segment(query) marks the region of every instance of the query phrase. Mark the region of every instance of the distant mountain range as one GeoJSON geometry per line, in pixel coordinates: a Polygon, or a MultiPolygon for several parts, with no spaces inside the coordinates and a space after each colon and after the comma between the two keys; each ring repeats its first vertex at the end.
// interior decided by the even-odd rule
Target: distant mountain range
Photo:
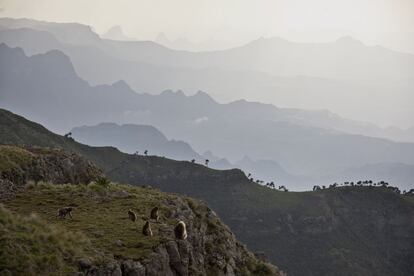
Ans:
{"type": "Polygon", "coordinates": [[[412,72],[414,68],[414,55],[392,51],[381,47],[367,47],[357,40],[350,37],[344,37],[330,43],[296,43],[287,41],[280,38],[261,38],[239,47],[221,51],[204,52],[196,53],[172,50],[149,41],[138,41],[128,42],[100,40],[98,35],[88,26],[74,23],[53,23],[24,19],[1,18],[0,25],[6,28],[31,28],[51,33],[62,43],[82,44],[99,46],[103,51],[126,60],[136,61],[160,66],[183,67],[197,69],[212,68],[216,67],[222,69],[265,72],[281,76],[309,76],[341,80],[357,79],[364,83],[372,81],[393,81],[407,78],[412,79],[412,72]]]}
{"type": "Polygon", "coordinates": [[[175,39],[169,39],[165,33],[161,32],[156,37],[154,41],[155,42],[168,48],[176,50],[189,51],[195,52],[210,51],[216,51],[225,49],[232,48],[233,44],[229,41],[218,40],[211,38],[207,40],[196,42],[194,42],[182,37],[175,39]]]}
{"type": "Polygon", "coordinates": [[[166,136],[160,131],[152,126],[128,124],[122,125],[118,125],[114,123],[102,123],[97,125],[77,127],[71,130],[72,137],[77,141],[86,144],[96,146],[113,146],[124,152],[145,155],[144,151],[148,151],[148,155],[164,156],[172,159],[188,161],[194,159],[196,163],[204,164],[205,160],[209,159],[209,167],[217,169],[227,169],[238,168],[242,170],[253,179],[258,180],[275,181],[281,185],[286,185],[289,187],[306,187],[310,189],[309,183],[320,183],[328,185],[335,182],[340,183],[348,181],[374,179],[387,181],[391,183],[405,183],[401,187],[408,190],[414,186],[414,165],[409,165],[401,163],[392,163],[388,162],[366,165],[359,167],[351,167],[334,175],[323,175],[319,177],[309,177],[289,174],[280,164],[272,160],[252,160],[250,157],[246,156],[232,164],[225,158],[215,156],[211,151],[207,151],[201,155],[194,151],[190,145],[184,141],[168,140],[166,136]]]}
{"type": "MultiPolygon", "coordinates": [[[[135,91],[156,94],[166,89],[190,91],[204,90],[219,100],[233,100],[242,98],[275,103],[279,105],[301,108],[332,109],[348,117],[389,124],[396,121],[404,125],[413,125],[414,100],[411,93],[414,82],[412,73],[414,68],[414,55],[399,53],[379,47],[368,47],[351,38],[343,38],[331,43],[294,43],[278,38],[260,39],[243,46],[222,51],[202,52],[195,53],[172,50],[149,41],[116,41],[102,39],[87,26],[76,24],[51,23],[25,19],[15,19],[1,18],[0,23],[0,42],[4,42],[13,47],[22,47],[30,55],[58,48],[70,57],[78,74],[90,83],[95,85],[125,80],[135,91]]],[[[310,120],[325,127],[356,134],[360,134],[393,139],[401,141],[414,141],[414,127],[406,130],[393,128],[383,129],[371,124],[352,122],[337,124],[337,120],[330,120],[328,112],[318,120],[310,120]]]]}
{"type": "Polygon", "coordinates": [[[79,141],[79,142],[95,146],[113,146],[124,152],[133,154],[137,152],[142,155],[147,151],[149,155],[165,156],[174,159],[188,161],[192,159],[196,159],[200,162],[201,156],[194,151],[189,144],[182,141],[168,140],[162,132],[152,126],[127,124],[123,125],[118,125],[114,123],[103,123],[93,126],[87,126],[77,127],[71,130],[72,137],[79,141]]]}
{"type": "MultiPolygon", "coordinates": [[[[166,91],[158,95],[137,94],[123,81],[108,85],[91,86],[77,75],[68,57],[59,51],[55,50],[44,54],[27,57],[20,48],[13,49],[3,44],[0,48],[0,105],[38,121],[61,133],[67,132],[74,127],[84,125],[95,125],[103,122],[130,123],[151,125],[162,130],[169,137],[188,142],[196,152],[202,152],[208,149],[234,163],[245,155],[255,160],[274,160],[291,174],[299,175],[318,183],[327,175],[338,175],[349,168],[362,167],[368,164],[401,164],[414,165],[414,144],[406,143],[396,143],[388,140],[350,134],[307,125],[299,120],[305,111],[280,109],[270,105],[240,101],[227,104],[219,104],[203,91],[191,96],[186,96],[181,92],[166,91]]],[[[396,183],[404,187],[410,187],[413,177],[396,183]]],[[[308,111],[305,121],[310,119],[313,113],[308,111]]],[[[395,179],[394,174],[389,174],[388,178],[395,179]]]]}
{"type": "Polygon", "coordinates": [[[177,160],[189,161],[194,159],[194,162],[204,164],[205,160],[209,160],[209,167],[223,170],[227,169],[240,168],[256,180],[264,179],[269,181],[272,179],[285,185],[290,184],[300,184],[306,182],[306,178],[292,175],[285,171],[276,161],[268,160],[253,160],[247,156],[233,164],[229,162],[226,158],[215,156],[211,151],[207,151],[202,154],[195,152],[189,144],[183,141],[170,140],[159,130],[151,126],[130,124],[120,125],[113,123],[103,123],[93,126],[85,126],[73,128],[70,132],[72,137],[77,141],[86,144],[94,146],[113,146],[126,153],[145,155],[145,150],[150,155],[163,156],[177,160]]]}

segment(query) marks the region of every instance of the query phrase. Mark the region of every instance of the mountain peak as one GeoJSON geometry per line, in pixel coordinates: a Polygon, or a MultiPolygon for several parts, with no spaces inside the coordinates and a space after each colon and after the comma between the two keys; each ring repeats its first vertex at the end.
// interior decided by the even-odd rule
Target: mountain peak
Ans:
{"type": "Polygon", "coordinates": [[[20,55],[26,56],[22,48],[18,47],[10,47],[6,44],[4,43],[0,43],[0,52],[5,52],[10,53],[8,52],[13,52],[17,54],[18,53],[20,55]]]}
{"type": "Polygon", "coordinates": [[[267,38],[262,36],[258,38],[254,40],[253,40],[246,44],[246,46],[265,46],[277,44],[281,44],[281,45],[290,43],[289,41],[278,36],[270,37],[267,38]]]}
{"type": "Polygon", "coordinates": [[[216,103],[216,101],[207,93],[203,91],[199,90],[192,96],[190,97],[192,97],[206,101],[212,102],[216,103]]]}
{"type": "Polygon", "coordinates": [[[252,163],[253,161],[249,156],[245,155],[243,157],[239,162],[242,163],[252,163]]]}
{"type": "Polygon", "coordinates": [[[160,32],[155,39],[155,42],[160,44],[169,43],[170,41],[166,35],[165,33],[161,32],[160,32]]]}
{"type": "Polygon", "coordinates": [[[363,45],[363,43],[359,40],[356,39],[351,36],[343,36],[339,38],[334,42],[341,44],[350,45],[363,45]]]}
{"type": "Polygon", "coordinates": [[[119,80],[115,82],[112,85],[112,87],[119,89],[126,90],[132,90],[130,86],[123,80],[119,80]]]}
{"type": "Polygon", "coordinates": [[[125,35],[121,27],[122,26],[116,25],[112,27],[107,31],[107,32],[102,35],[102,37],[107,39],[123,41],[128,40],[134,40],[125,35]]]}
{"type": "Polygon", "coordinates": [[[186,96],[182,90],[172,91],[174,90],[168,89],[163,91],[158,95],[163,96],[169,96],[174,97],[172,96],[184,97],[186,96]]]}

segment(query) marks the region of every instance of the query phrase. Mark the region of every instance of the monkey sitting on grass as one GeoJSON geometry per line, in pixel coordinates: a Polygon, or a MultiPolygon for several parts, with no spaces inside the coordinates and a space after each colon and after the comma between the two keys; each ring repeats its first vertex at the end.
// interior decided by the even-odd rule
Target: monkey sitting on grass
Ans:
{"type": "Polygon", "coordinates": [[[175,228],[174,229],[175,237],[178,239],[185,240],[187,237],[186,225],[183,221],[179,221],[175,228]]]}
{"type": "Polygon", "coordinates": [[[137,215],[132,210],[128,210],[128,215],[130,220],[134,222],[137,220],[137,215]]]}
{"type": "Polygon", "coordinates": [[[150,218],[156,221],[160,220],[159,219],[159,209],[158,207],[154,207],[151,211],[150,216],[150,218]]]}
{"type": "Polygon", "coordinates": [[[65,208],[58,209],[58,218],[65,219],[68,214],[70,218],[73,219],[72,214],[73,208],[71,207],[63,207],[65,208]]]}
{"type": "Polygon", "coordinates": [[[143,227],[142,234],[143,232],[143,235],[151,237],[153,236],[153,234],[150,224],[149,220],[148,222],[147,220],[143,227]]]}

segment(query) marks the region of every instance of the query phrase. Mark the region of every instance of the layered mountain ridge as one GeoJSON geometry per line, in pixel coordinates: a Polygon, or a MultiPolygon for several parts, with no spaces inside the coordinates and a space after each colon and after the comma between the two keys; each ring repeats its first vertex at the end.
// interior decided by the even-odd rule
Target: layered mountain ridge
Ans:
{"type": "Polygon", "coordinates": [[[264,187],[252,182],[239,170],[219,171],[189,162],[181,162],[154,156],[135,156],[122,153],[114,148],[106,147],[90,147],[50,132],[41,126],[2,109],[0,119],[0,143],[59,147],[76,152],[93,161],[113,180],[138,185],[145,183],[164,191],[189,195],[206,201],[243,243],[256,252],[262,252],[273,262],[290,275],[351,275],[410,275],[414,270],[411,260],[413,251],[412,244],[414,202],[412,196],[399,194],[393,188],[368,186],[333,187],[312,192],[283,192],[264,187]]]}
{"type": "MultiPolygon", "coordinates": [[[[262,38],[243,46],[221,51],[194,53],[172,50],[148,41],[110,41],[101,39],[86,26],[80,27],[76,24],[64,24],[4,18],[0,22],[0,40],[11,46],[22,47],[29,55],[46,52],[53,49],[59,49],[69,56],[80,76],[93,84],[111,83],[123,79],[137,91],[155,94],[166,89],[193,91],[201,90],[207,91],[217,99],[228,101],[244,98],[254,101],[271,102],[280,106],[305,108],[329,109],[351,118],[367,121],[379,122],[383,125],[393,125],[393,121],[408,126],[414,125],[409,120],[412,116],[411,98],[413,55],[395,52],[379,47],[369,47],[351,38],[345,38],[329,43],[292,43],[279,38],[262,38]],[[89,37],[77,43],[77,38],[84,36],[89,37]],[[392,109],[393,106],[398,106],[398,112],[392,109]],[[371,103],[368,107],[365,102],[371,103]],[[395,99],[407,99],[402,101],[395,99]],[[395,118],[389,115],[395,114],[395,118]]],[[[370,125],[366,126],[348,122],[347,127],[337,123],[329,123],[330,128],[347,130],[351,133],[390,138],[402,141],[414,141],[412,131],[392,128],[384,129],[370,125]]]]}
{"type": "MultiPolygon", "coordinates": [[[[348,181],[351,176],[346,174],[346,169],[382,163],[414,165],[414,146],[410,143],[398,143],[383,139],[358,135],[352,135],[334,130],[297,123],[298,118],[309,117],[307,113],[286,110],[269,105],[240,101],[227,104],[219,104],[202,91],[192,96],[186,96],[180,92],[167,91],[158,95],[137,94],[123,81],[108,85],[91,86],[76,75],[72,67],[69,58],[56,50],[51,53],[27,57],[20,49],[13,49],[3,44],[0,48],[1,70],[1,106],[10,109],[44,124],[53,130],[65,133],[74,127],[82,125],[94,125],[102,122],[129,123],[150,125],[162,130],[166,136],[189,143],[196,153],[210,150],[234,163],[246,155],[255,160],[272,160],[280,165],[291,174],[304,176],[296,179],[295,189],[311,188],[313,184],[328,183],[332,181],[348,181]],[[329,178],[330,174],[341,178],[329,178]]],[[[387,179],[372,179],[378,181],[392,181],[406,189],[410,187],[413,178],[409,175],[403,179],[391,173],[387,179]]],[[[278,181],[278,179],[263,179],[267,181],[278,181]]],[[[292,180],[289,185],[295,184],[292,180]]]]}

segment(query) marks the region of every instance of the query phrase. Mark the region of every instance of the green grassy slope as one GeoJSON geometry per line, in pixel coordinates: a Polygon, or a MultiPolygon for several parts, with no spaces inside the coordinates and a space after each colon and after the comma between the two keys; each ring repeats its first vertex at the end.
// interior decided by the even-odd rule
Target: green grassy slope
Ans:
{"type": "Polygon", "coordinates": [[[142,227],[152,208],[159,205],[164,206],[163,201],[174,200],[173,196],[151,189],[134,188],[127,185],[112,185],[107,189],[96,184],[82,185],[63,185],[42,184],[30,187],[23,193],[19,194],[12,200],[5,203],[6,207],[14,212],[25,215],[29,215],[35,211],[41,218],[51,224],[62,226],[70,231],[85,233],[97,250],[120,257],[127,257],[138,260],[150,254],[153,248],[161,242],[167,236],[172,239],[171,230],[176,222],[175,220],[164,218],[163,224],[154,224],[153,229],[155,235],[151,240],[141,233],[142,227]],[[56,218],[57,210],[63,206],[72,206],[76,209],[73,212],[74,219],[61,220],[56,218]],[[132,223],[128,218],[127,210],[133,209],[139,217],[138,223],[132,223]],[[125,245],[121,247],[114,246],[114,242],[119,239],[125,245]],[[169,233],[164,235],[158,232],[164,232],[169,233]]]}
{"type": "MultiPolygon", "coordinates": [[[[100,165],[112,180],[138,185],[151,185],[164,191],[184,194],[204,200],[212,207],[242,242],[246,243],[251,250],[264,252],[272,262],[291,275],[414,275],[413,253],[414,249],[414,201],[407,196],[399,195],[385,188],[375,187],[344,187],[313,192],[305,192],[297,193],[276,191],[251,183],[240,170],[217,171],[189,162],[181,162],[153,156],[148,157],[128,155],[111,148],[96,148],[82,145],[51,133],[44,129],[41,135],[50,135],[52,141],[64,139],[60,146],[78,152],[100,165]]],[[[30,130],[29,135],[19,134],[19,142],[33,144],[31,136],[40,136],[30,130]]],[[[0,125],[8,133],[7,122],[0,125]]],[[[19,123],[27,125],[27,120],[20,118],[19,123]]],[[[0,143],[4,143],[5,139],[0,137],[0,143]]]]}
{"type": "Polygon", "coordinates": [[[122,153],[113,147],[92,147],[78,143],[72,139],[68,138],[52,133],[42,126],[10,112],[0,108],[0,144],[6,144],[28,146],[51,147],[51,148],[56,147],[79,153],[83,155],[105,170],[109,170],[117,165],[128,156],[122,153]]]}
{"type": "Polygon", "coordinates": [[[78,270],[77,259],[86,258],[90,255],[86,252],[92,250],[90,242],[85,236],[79,233],[69,232],[60,227],[49,225],[37,216],[33,215],[25,217],[11,212],[2,206],[0,206],[0,247],[2,249],[0,253],[0,274],[5,275],[41,275],[61,275],[73,273],[78,270]]]}
{"type": "MultiPolygon", "coordinates": [[[[0,249],[0,274],[7,271],[14,275],[66,275],[80,270],[80,260],[87,260],[90,264],[98,267],[115,261],[121,263],[126,260],[138,261],[151,268],[151,260],[158,248],[175,241],[173,230],[178,220],[177,213],[187,221],[190,248],[197,244],[201,248],[191,249],[193,254],[204,254],[205,263],[200,267],[209,273],[222,273],[222,268],[211,260],[215,258],[239,258],[236,262],[238,275],[279,275],[277,269],[269,264],[260,262],[250,253],[236,243],[233,236],[218,219],[210,214],[210,209],[195,200],[161,192],[155,189],[134,187],[129,185],[111,184],[107,187],[94,183],[83,185],[64,184],[60,185],[41,183],[27,185],[26,190],[3,203],[5,207],[0,207],[0,249]],[[158,222],[152,221],[151,226],[154,236],[149,237],[142,234],[142,227],[149,218],[150,210],[155,206],[159,207],[160,218],[158,222]],[[57,210],[63,206],[70,206],[74,208],[73,219],[57,219],[57,210]],[[132,209],[137,215],[137,222],[129,221],[127,210],[132,209]]],[[[201,273],[199,264],[189,264],[194,274],[201,273]]],[[[163,269],[157,273],[166,273],[163,269]]]]}

